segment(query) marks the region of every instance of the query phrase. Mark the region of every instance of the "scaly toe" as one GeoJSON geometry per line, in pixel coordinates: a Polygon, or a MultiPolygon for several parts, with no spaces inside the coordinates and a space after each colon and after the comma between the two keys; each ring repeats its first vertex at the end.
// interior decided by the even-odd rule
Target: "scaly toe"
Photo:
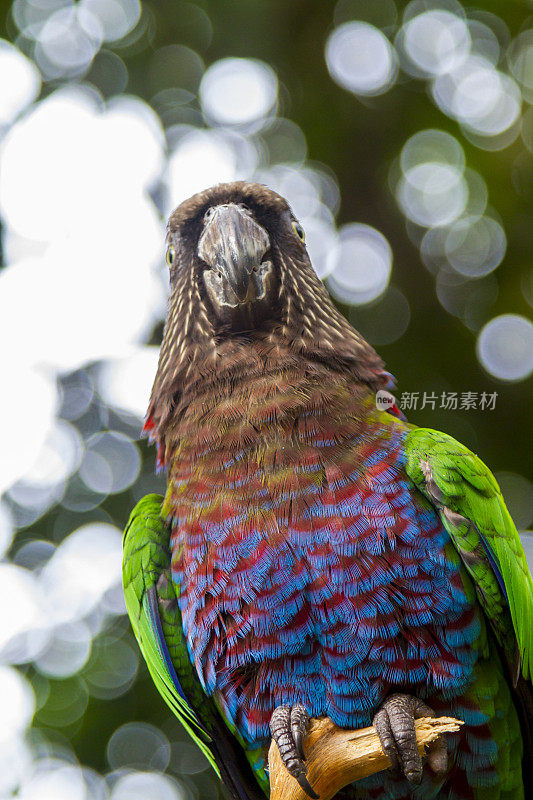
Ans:
{"type": "Polygon", "coordinates": [[[293,706],[283,705],[276,708],[272,715],[270,723],[271,734],[277,745],[283,762],[287,770],[297,781],[306,794],[314,800],[318,800],[318,796],[309,783],[303,749],[303,740],[309,726],[310,718],[305,708],[299,705],[293,706]]]}
{"type": "Polygon", "coordinates": [[[434,711],[418,698],[405,694],[396,693],[388,697],[374,718],[373,724],[377,731],[384,751],[388,756],[394,767],[400,762],[402,770],[409,781],[413,784],[417,785],[421,782],[423,769],[422,760],[418,750],[414,720],[423,716],[435,716],[434,711]]]}

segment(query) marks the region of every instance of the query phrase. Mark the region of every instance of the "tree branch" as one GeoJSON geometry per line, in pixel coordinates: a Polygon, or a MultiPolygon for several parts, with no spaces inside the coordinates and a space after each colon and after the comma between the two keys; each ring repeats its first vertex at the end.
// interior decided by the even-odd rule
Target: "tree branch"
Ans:
{"type": "MultiPolygon", "coordinates": [[[[348,784],[390,767],[390,761],[383,751],[377,733],[373,727],[356,730],[347,730],[339,728],[328,718],[312,719],[304,744],[308,768],[308,778],[311,785],[319,795],[321,800],[331,800],[338,791],[348,784]]],[[[282,762],[276,744],[272,742],[269,752],[270,800],[310,800],[297,782],[288,772],[282,762]]],[[[445,733],[457,732],[463,723],[456,719],[446,717],[417,719],[415,725],[419,752],[424,755],[426,746],[445,733]]]]}

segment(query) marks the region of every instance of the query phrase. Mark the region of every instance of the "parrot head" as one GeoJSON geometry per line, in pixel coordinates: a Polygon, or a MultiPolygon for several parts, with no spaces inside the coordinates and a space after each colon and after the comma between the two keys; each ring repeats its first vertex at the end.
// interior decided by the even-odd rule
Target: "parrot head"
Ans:
{"type": "Polygon", "coordinates": [[[202,382],[235,381],[236,377],[287,364],[300,357],[302,364],[326,363],[334,369],[349,370],[357,377],[380,388],[384,385],[382,362],[370,345],[357,333],[334,305],[312,266],[306,249],[304,232],[284,198],[262,184],[235,182],[215,186],[184,201],[170,216],[167,231],[167,260],[170,270],[170,300],[158,365],[145,428],[155,438],[159,438],[169,419],[183,408],[202,382]]]}
{"type": "Polygon", "coordinates": [[[262,185],[239,183],[224,184],[194,196],[177,208],[169,219],[167,260],[171,268],[171,279],[179,280],[179,272],[189,269],[197,290],[196,301],[201,306],[218,336],[251,332],[269,320],[274,320],[280,316],[280,294],[283,282],[283,254],[305,261],[310,265],[304,243],[304,233],[285,200],[262,185]]]}

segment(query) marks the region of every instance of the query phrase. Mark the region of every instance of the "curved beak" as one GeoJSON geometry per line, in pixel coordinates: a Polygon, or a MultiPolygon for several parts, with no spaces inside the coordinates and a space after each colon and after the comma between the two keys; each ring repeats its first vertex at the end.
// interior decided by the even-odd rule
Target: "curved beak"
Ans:
{"type": "Polygon", "coordinates": [[[270,241],[266,230],[256,222],[246,208],[235,204],[223,204],[212,208],[207,212],[202,233],[198,245],[198,255],[208,267],[203,276],[207,292],[214,306],[220,309],[232,309],[264,299],[268,290],[268,277],[273,271],[271,262],[263,262],[263,258],[270,246],[270,241]]]}

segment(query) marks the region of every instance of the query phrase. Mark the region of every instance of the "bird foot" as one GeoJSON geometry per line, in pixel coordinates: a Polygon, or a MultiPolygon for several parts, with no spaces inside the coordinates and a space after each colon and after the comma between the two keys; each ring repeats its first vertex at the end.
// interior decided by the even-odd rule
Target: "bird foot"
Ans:
{"type": "MultiPolygon", "coordinates": [[[[411,695],[396,693],[387,698],[373,719],[373,725],[377,732],[383,749],[390,760],[393,768],[400,767],[410,783],[417,785],[421,783],[423,766],[421,757],[418,751],[414,720],[423,717],[436,717],[435,712],[421,700],[411,695]]],[[[445,773],[447,769],[447,745],[443,736],[430,745],[427,752],[429,764],[433,771],[439,774],[445,773]]]]}
{"type": "Polygon", "coordinates": [[[309,797],[318,800],[319,797],[312,788],[307,778],[307,768],[303,746],[303,741],[309,726],[310,718],[306,709],[300,705],[281,705],[276,708],[271,716],[270,725],[271,734],[278,747],[282,761],[288,771],[296,780],[309,797]]]}

